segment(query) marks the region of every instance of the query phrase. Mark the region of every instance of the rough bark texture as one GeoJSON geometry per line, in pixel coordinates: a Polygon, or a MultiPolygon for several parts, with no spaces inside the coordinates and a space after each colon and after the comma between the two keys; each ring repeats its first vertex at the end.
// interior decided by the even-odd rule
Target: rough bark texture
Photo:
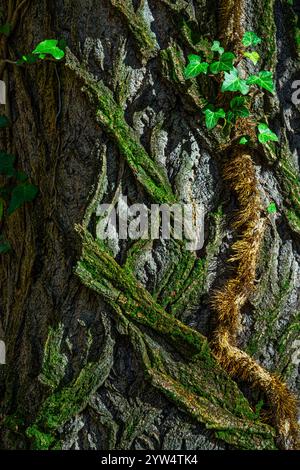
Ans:
{"type": "MultiPolygon", "coordinates": [[[[275,423],[267,416],[271,406],[262,391],[238,377],[229,377],[211,353],[206,337],[210,339],[218,321],[210,303],[213,290],[222,286],[231,268],[227,261],[234,236],[231,220],[238,203],[224,178],[217,133],[207,133],[200,118],[208,83],[205,78],[186,83],[182,71],[187,53],[199,51],[201,40],[222,38],[230,44],[241,30],[253,30],[264,38],[262,69],[275,71],[277,96],[256,99],[258,117],[266,116],[280,137],[280,145],[257,150],[252,156],[261,200],[265,208],[274,200],[279,212],[268,216],[259,258],[256,288],[243,308],[238,346],[267,370],[279,374],[292,392],[299,395],[299,325],[300,311],[299,278],[300,271],[299,108],[291,102],[292,84],[299,73],[296,8],[283,0],[248,0],[241,2],[205,0],[50,0],[31,1],[20,10],[14,31],[1,49],[6,58],[14,60],[18,52],[29,52],[35,44],[46,38],[65,37],[68,47],[66,61],[56,64],[49,62],[28,67],[2,66],[0,70],[7,82],[12,128],[0,134],[1,147],[18,156],[18,165],[40,189],[35,201],[13,214],[4,225],[5,234],[13,246],[12,252],[1,257],[0,333],[7,345],[7,366],[0,366],[1,423],[1,447],[7,449],[39,448],[88,449],[256,449],[288,447],[288,442],[279,438],[275,423]],[[100,201],[111,202],[121,191],[132,202],[202,202],[206,209],[205,247],[194,254],[177,242],[125,243],[116,238],[108,250],[96,243],[96,208],[100,201]],[[261,414],[256,405],[264,399],[261,414]]],[[[9,6],[20,3],[0,0],[5,19],[9,6]]]]}

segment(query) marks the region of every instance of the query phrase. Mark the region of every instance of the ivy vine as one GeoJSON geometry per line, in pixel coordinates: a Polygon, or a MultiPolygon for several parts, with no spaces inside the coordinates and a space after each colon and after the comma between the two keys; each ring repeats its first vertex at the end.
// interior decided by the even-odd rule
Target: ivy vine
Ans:
{"type": "Polygon", "coordinates": [[[252,114],[253,98],[262,89],[274,94],[275,90],[272,72],[263,70],[257,73],[246,76],[245,69],[240,66],[243,61],[251,61],[255,66],[261,57],[254,48],[260,44],[262,40],[253,31],[249,31],[244,34],[240,50],[237,55],[230,51],[226,52],[219,41],[214,41],[210,48],[202,50],[205,61],[201,55],[192,54],[188,56],[188,63],[184,71],[186,79],[194,78],[202,74],[207,75],[213,80],[217,81],[219,88],[208,104],[203,109],[206,126],[210,131],[222,122],[221,130],[225,138],[230,142],[238,137],[240,145],[253,145],[258,140],[262,145],[272,141],[277,142],[278,138],[265,122],[257,122],[252,114]]]}
{"type": "MultiPolygon", "coordinates": [[[[22,171],[18,171],[16,164],[16,157],[3,151],[0,151],[0,175],[1,179],[0,186],[0,229],[1,231],[5,217],[9,216],[24,204],[33,200],[36,196],[39,189],[28,181],[28,176],[22,171]]],[[[26,64],[32,64],[44,60],[60,60],[64,58],[66,44],[64,40],[47,39],[39,43],[31,53],[25,55],[21,55],[19,59],[15,61],[5,61],[19,66],[26,64]]],[[[0,255],[10,251],[11,247],[10,243],[6,240],[0,230],[0,255]]],[[[0,129],[6,129],[11,125],[9,117],[5,115],[0,115],[0,129]]],[[[0,33],[7,35],[10,31],[9,24],[0,26],[0,33]]]]}

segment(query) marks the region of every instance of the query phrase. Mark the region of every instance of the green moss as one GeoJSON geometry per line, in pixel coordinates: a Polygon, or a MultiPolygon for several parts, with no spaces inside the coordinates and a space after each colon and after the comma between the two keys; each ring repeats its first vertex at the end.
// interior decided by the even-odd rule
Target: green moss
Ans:
{"type": "Polygon", "coordinates": [[[50,327],[48,337],[45,346],[42,368],[39,378],[41,382],[55,389],[59,384],[64,375],[67,364],[67,357],[60,352],[64,331],[63,324],[59,324],[55,329],[50,327]]]}
{"type": "Polygon", "coordinates": [[[96,118],[105,128],[117,145],[121,154],[123,155],[137,179],[154,200],[159,203],[174,203],[176,200],[166,176],[149,156],[143,147],[138,141],[133,131],[125,120],[123,109],[118,105],[114,99],[111,91],[101,81],[96,81],[92,75],[84,69],[72,53],[67,50],[66,59],[66,65],[75,72],[85,85],[83,89],[89,98],[95,108],[96,118]]]}
{"type": "MultiPolygon", "coordinates": [[[[129,330],[133,345],[138,350],[139,356],[143,358],[145,370],[153,386],[157,388],[168,398],[198,421],[202,423],[218,437],[218,433],[226,429],[232,431],[223,437],[226,442],[247,449],[274,449],[274,431],[267,425],[257,422],[257,415],[251,410],[247,401],[235,385],[213,360],[206,363],[204,359],[191,364],[183,360],[174,362],[171,353],[159,347],[157,343],[146,334],[141,333],[135,326],[131,324],[129,330]]],[[[207,345],[207,359],[211,355],[207,345]]]]}
{"type": "MultiPolygon", "coordinates": [[[[165,312],[160,305],[156,303],[150,294],[136,280],[132,274],[117,264],[108,254],[101,250],[88,233],[83,232],[83,254],[76,271],[83,283],[102,295],[115,310],[118,317],[123,316],[129,320],[127,330],[132,339],[132,344],[143,362],[145,372],[154,386],[158,388],[169,398],[178,403],[197,419],[211,429],[218,430],[230,422],[232,426],[238,428],[237,434],[246,433],[246,429],[240,429],[246,419],[251,421],[251,427],[255,426],[254,422],[257,418],[245,398],[238,389],[236,385],[219,366],[211,354],[206,338],[196,331],[190,328],[165,312]],[[163,340],[169,342],[176,351],[182,355],[182,359],[176,362],[166,350],[159,347],[146,333],[141,332],[139,324],[157,332],[163,340]]],[[[261,445],[272,448],[273,435],[269,428],[259,423],[256,431],[269,443],[260,444],[250,436],[247,441],[250,449],[261,445]]],[[[237,440],[237,435],[233,434],[237,440]]]]}
{"type": "MultiPolygon", "coordinates": [[[[70,383],[66,386],[61,386],[57,380],[52,380],[52,376],[56,378],[59,374],[60,368],[59,362],[53,361],[49,362],[49,350],[56,351],[54,358],[59,358],[59,347],[61,343],[61,327],[60,325],[55,333],[51,328],[45,348],[45,356],[44,363],[47,363],[47,373],[51,364],[51,385],[53,388],[52,392],[45,400],[42,404],[35,421],[26,431],[26,435],[33,440],[32,447],[38,449],[46,449],[57,440],[56,431],[72,417],[76,415],[86,407],[91,395],[106,379],[112,366],[114,342],[110,334],[106,334],[102,353],[98,361],[87,363],[81,370],[78,376],[70,383]]],[[[103,324],[106,330],[109,324],[106,317],[102,317],[103,324]]],[[[60,445],[57,441],[55,445],[60,445]]]]}
{"type": "Polygon", "coordinates": [[[300,234],[300,215],[297,214],[294,210],[290,209],[291,210],[287,210],[286,215],[289,222],[289,224],[293,230],[295,232],[299,234],[300,234]]]}
{"type": "Polygon", "coordinates": [[[55,441],[55,438],[50,434],[45,433],[40,431],[38,427],[36,425],[32,425],[34,426],[29,427],[26,432],[27,437],[33,441],[33,446],[31,447],[35,450],[48,450],[52,445],[55,441]]]}
{"type": "Polygon", "coordinates": [[[258,22],[256,30],[258,35],[264,39],[264,44],[268,45],[264,49],[264,66],[266,70],[271,70],[275,71],[276,65],[277,56],[276,35],[275,10],[274,12],[275,4],[275,0],[262,0],[256,4],[257,10],[256,17],[258,22]]]}
{"type": "Polygon", "coordinates": [[[285,2],[286,16],[288,19],[288,23],[290,27],[290,30],[295,47],[296,52],[299,57],[300,53],[300,20],[299,15],[296,14],[294,7],[295,6],[293,1],[286,0],[285,2]]]}
{"type": "Polygon", "coordinates": [[[110,0],[111,3],[122,15],[137,44],[139,53],[141,54],[143,60],[146,61],[155,55],[158,49],[158,45],[154,34],[145,20],[142,9],[140,7],[136,12],[134,9],[131,0],[110,0]]]}
{"type": "Polygon", "coordinates": [[[275,282],[277,274],[278,250],[278,238],[272,240],[269,235],[265,241],[265,245],[262,250],[260,261],[260,269],[264,274],[260,281],[259,288],[256,292],[252,302],[255,307],[253,314],[253,318],[254,324],[253,329],[253,333],[248,343],[246,350],[251,356],[258,357],[262,350],[264,344],[277,343],[278,329],[275,327],[280,317],[289,295],[294,286],[292,279],[292,274],[289,263],[283,263],[283,267],[281,273],[281,279],[275,282]],[[266,302],[266,295],[268,300],[266,302]]]}
{"type": "Polygon", "coordinates": [[[175,88],[180,94],[183,99],[190,103],[191,108],[195,111],[202,110],[207,103],[207,99],[205,99],[198,82],[196,78],[189,81],[187,81],[184,77],[185,60],[181,49],[177,44],[173,43],[171,46],[161,51],[160,55],[161,63],[161,70],[163,75],[175,88]]]}
{"type": "Polygon", "coordinates": [[[289,378],[298,366],[299,365],[291,363],[291,357],[295,350],[293,349],[294,341],[299,340],[300,330],[300,312],[297,312],[287,326],[281,336],[278,342],[277,350],[278,356],[277,354],[276,368],[284,377],[289,378]]]}

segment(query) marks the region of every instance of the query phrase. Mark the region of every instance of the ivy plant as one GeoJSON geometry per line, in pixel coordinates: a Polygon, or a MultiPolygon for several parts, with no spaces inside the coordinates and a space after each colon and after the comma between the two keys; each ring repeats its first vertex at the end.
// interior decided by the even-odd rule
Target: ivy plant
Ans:
{"type": "Polygon", "coordinates": [[[66,43],[65,40],[48,39],[39,43],[31,53],[24,55],[23,54],[16,63],[18,65],[22,65],[27,63],[32,64],[40,60],[60,60],[64,58],[65,54],[66,43]]]}
{"type": "Polygon", "coordinates": [[[254,74],[246,74],[246,61],[251,62],[256,66],[260,59],[260,55],[255,49],[262,41],[254,32],[248,31],[243,36],[238,54],[225,50],[219,41],[214,41],[200,54],[192,54],[188,56],[188,63],[184,70],[185,78],[190,79],[203,74],[218,84],[218,89],[203,110],[206,126],[210,130],[221,124],[220,128],[225,136],[230,140],[233,135],[240,145],[252,145],[256,142],[264,145],[270,142],[278,142],[278,137],[265,122],[257,122],[252,114],[253,98],[258,91],[262,91],[275,94],[275,89],[272,71],[261,70],[254,74]]]}
{"type": "MultiPolygon", "coordinates": [[[[13,214],[15,210],[22,206],[25,202],[29,202],[33,200],[37,194],[38,190],[36,186],[28,182],[28,177],[24,172],[18,171],[15,167],[15,156],[0,151],[0,170],[1,180],[6,179],[5,184],[0,186],[0,225],[3,223],[4,216],[13,214]]],[[[0,254],[8,252],[10,248],[10,245],[0,233],[0,254]]]]}
{"type": "MultiPolygon", "coordinates": [[[[0,189],[0,229],[5,217],[12,214],[25,203],[33,200],[36,196],[39,189],[28,181],[28,177],[23,171],[18,171],[15,165],[15,156],[0,150],[0,176],[1,180],[0,189]]],[[[32,64],[42,60],[60,60],[64,57],[66,44],[64,40],[47,39],[39,43],[31,53],[21,56],[17,61],[13,62],[16,65],[32,64]]],[[[0,232],[0,255],[10,251],[11,247],[9,243],[0,232]]],[[[11,125],[8,117],[4,115],[0,115],[0,129],[4,129],[11,125]]],[[[9,35],[10,31],[10,25],[6,24],[0,27],[0,34],[9,35]]]]}

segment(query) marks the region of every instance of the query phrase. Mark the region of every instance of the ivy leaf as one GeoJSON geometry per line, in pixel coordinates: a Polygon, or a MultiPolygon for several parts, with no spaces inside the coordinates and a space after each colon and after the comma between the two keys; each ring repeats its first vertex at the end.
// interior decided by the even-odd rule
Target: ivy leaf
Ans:
{"type": "Polygon", "coordinates": [[[235,96],[230,102],[230,106],[232,109],[237,108],[238,108],[245,105],[246,99],[246,98],[239,96],[235,96]]]}
{"type": "Polygon", "coordinates": [[[256,65],[258,62],[260,58],[260,55],[255,51],[251,52],[244,52],[243,55],[248,58],[256,65]]]}
{"type": "Polygon", "coordinates": [[[184,73],[186,79],[193,78],[197,76],[202,73],[207,74],[207,72],[209,64],[205,62],[201,62],[201,57],[193,54],[188,56],[189,63],[186,67],[184,73]]]}
{"type": "Polygon", "coordinates": [[[1,239],[0,244],[0,254],[4,254],[10,251],[11,249],[11,244],[10,246],[9,242],[3,241],[1,239]]]}
{"type": "Polygon", "coordinates": [[[210,65],[210,69],[213,74],[216,74],[222,71],[229,71],[234,69],[233,61],[234,61],[236,57],[235,56],[232,52],[227,52],[222,54],[219,61],[215,62],[210,65]]]}
{"type": "Polygon", "coordinates": [[[249,116],[250,115],[250,111],[249,110],[245,105],[246,101],[245,98],[241,97],[234,97],[230,102],[230,106],[235,116],[245,118],[249,116]]]}
{"type": "Polygon", "coordinates": [[[20,184],[13,189],[12,194],[11,200],[9,205],[7,213],[10,215],[23,204],[23,203],[32,201],[36,196],[38,191],[37,187],[33,185],[26,182],[20,184]]]}
{"type": "Polygon", "coordinates": [[[226,114],[226,121],[230,123],[231,123],[235,122],[236,118],[236,117],[233,111],[228,111],[226,114]]]}
{"type": "Polygon", "coordinates": [[[228,91],[235,92],[240,92],[244,95],[246,95],[249,91],[249,87],[246,82],[246,81],[240,78],[239,78],[237,69],[234,68],[230,73],[225,72],[225,79],[222,85],[221,91],[224,92],[230,92],[228,91]]]}
{"type": "Polygon", "coordinates": [[[243,37],[242,42],[242,44],[246,47],[255,46],[261,43],[261,38],[260,38],[253,32],[246,32],[243,37]]]}
{"type": "Polygon", "coordinates": [[[25,172],[21,171],[17,171],[15,175],[15,177],[16,177],[18,181],[23,182],[27,180],[28,178],[27,174],[25,172]]]}
{"type": "Polygon", "coordinates": [[[250,140],[250,137],[248,136],[244,136],[239,140],[239,144],[244,145],[245,145],[249,144],[250,140]]]}
{"type": "Polygon", "coordinates": [[[7,23],[6,23],[0,26],[0,33],[1,33],[8,37],[10,35],[12,28],[11,24],[7,23]]]}
{"type": "Polygon", "coordinates": [[[261,87],[267,90],[273,94],[275,94],[275,89],[273,79],[273,75],[271,71],[262,71],[258,73],[260,74],[258,75],[254,75],[250,76],[247,80],[247,84],[252,85],[256,85],[261,87]]]}
{"type": "Polygon", "coordinates": [[[3,175],[10,176],[14,176],[16,172],[14,168],[15,155],[6,154],[5,152],[0,152],[0,174],[3,175]]]}
{"type": "Polygon", "coordinates": [[[25,63],[32,64],[36,63],[37,62],[39,58],[38,56],[33,54],[34,53],[29,53],[31,54],[24,55],[17,61],[17,65],[21,65],[25,63]]]}
{"type": "Polygon", "coordinates": [[[220,108],[216,110],[211,107],[207,108],[204,112],[205,116],[205,120],[207,128],[208,129],[213,129],[218,123],[219,119],[224,118],[226,114],[223,108],[220,108]]]}
{"type": "Polygon", "coordinates": [[[219,41],[214,41],[212,46],[211,49],[212,51],[217,52],[221,55],[224,53],[224,48],[222,47],[221,46],[219,41]]]}
{"type": "Polygon", "coordinates": [[[4,115],[0,115],[0,128],[4,128],[9,126],[10,123],[8,118],[4,115]]]}
{"type": "Polygon", "coordinates": [[[268,126],[266,124],[262,123],[261,122],[258,126],[258,129],[259,133],[258,138],[259,142],[263,144],[267,142],[272,141],[278,142],[279,140],[276,134],[270,130],[268,126]]]}
{"type": "Polygon", "coordinates": [[[48,54],[55,58],[57,60],[59,60],[63,58],[65,54],[63,50],[58,47],[58,40],[54,40],[50,39],[51,40],[45,40],[38,44],[32,53],[36,55],[43,55],[48,54]]]}
{"type": "Polygon", "coordinates": [[[65,52],[67,45],[67,43],[65,39],[60,39],[58,42],[57,47],[63,51],[65,52]]]}
{"type": "Polygon", "coordinates": [[[271,202],[267,208],[268,213],[273,214],[277,212],[277,207],[275,202],[272,202],[272,204],[271,202]]]}

